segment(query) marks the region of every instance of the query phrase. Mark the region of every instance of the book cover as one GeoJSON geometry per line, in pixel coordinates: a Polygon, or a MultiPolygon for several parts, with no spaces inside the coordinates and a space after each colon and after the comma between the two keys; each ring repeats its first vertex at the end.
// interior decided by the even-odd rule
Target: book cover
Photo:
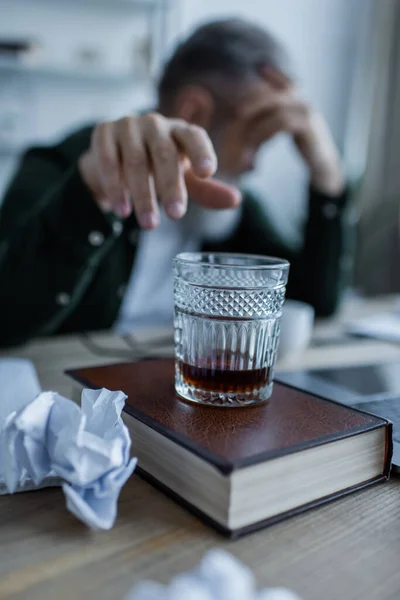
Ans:
{"type": "MultiPolygon", "coordinates": [[[[180,399],[174,391],[174,359],[153,359],[132,363],[127,363],[69,371],[68,374],[82,385],[93,388],[105,387],[111,390],[123,390],[128,396],[124,410],[135,419],[212,465],[227,477],[234,471],[318,446],[354,436],[382,427],[387,428],[385,458],[381,474],[376,480],[388,478],[392,451],[391,424],[385,420],[310,394],[283,384],[275,383],[272,398],[263,405],[245,408],[220,408],[197,405],[180,399]]],[[[336,497],[363,486],[359,485],[342,491],[336,497]]],[[[333,498],[320,498],[314,505],[333,498]]],[[[146,477],[156,484],[151,474],[146,477]]],[[[261,527],[262,523],[254,524],[253,528],[261,527]]],[[[167,491],[165,485],[160,484],[161,488],[167,491]]],[[[245,531],[230,533],[236,535],[245,531]]],[[[173,497],[181,501],[173,492],[173,497]]]]}

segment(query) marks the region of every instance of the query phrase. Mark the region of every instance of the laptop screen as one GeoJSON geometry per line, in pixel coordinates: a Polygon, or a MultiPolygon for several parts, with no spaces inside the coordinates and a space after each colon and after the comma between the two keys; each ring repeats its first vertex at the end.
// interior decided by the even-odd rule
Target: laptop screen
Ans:
{"type": "Polygon", "coordinates": [[[363,396],[367,396],[379,394],[387,394],[400,395],[400,362],[389,363],[342,368],[313,371],[310,374],[324,380],[329,383],[335,384],[355,393],[363,396]]]}

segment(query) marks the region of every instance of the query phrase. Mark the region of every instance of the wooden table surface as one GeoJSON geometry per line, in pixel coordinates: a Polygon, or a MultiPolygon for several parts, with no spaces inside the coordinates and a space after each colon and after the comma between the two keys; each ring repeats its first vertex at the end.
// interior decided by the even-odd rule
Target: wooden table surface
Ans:
{"type": "MultiPolygon", "coordinates": [[[[396,478],[291,519],[236,541],[226,540],[139,478],[133,475],[122,491],[117,522],[111,532],[91,532],[66,511],[62,493],[58,488],[0,497],[0,598],[20,600],[121,600],[134,583],[145,577],[165,582],[177,573],[193,567],[207,550],[217,546],[227,549],[253,569],[261,586],[289,586],[305,600],[400,600],[400,480],[396,478]]],[[[30,358],[35,363],[43,388],[56,390],[68,396],[72,387],[62,370],[73,367],[122,361],[154,350],[149,333],[143,332],[132,339],[119,337],[110,333],[42,340],[0,355],[30,358]]],[[[315,345],[302,355],[280,363],[279,369],[362,363],[400,358],[400,346],[368,340],[350,340],[345,344],[340,337],[344,322],[356,314],[369,314],[392,305],[391,300],[365,304],[349,303],[338,319],[317,325],[315,345]]],[[[156,353],[168,355],[172,350],[168,345],[156,353]]]]}

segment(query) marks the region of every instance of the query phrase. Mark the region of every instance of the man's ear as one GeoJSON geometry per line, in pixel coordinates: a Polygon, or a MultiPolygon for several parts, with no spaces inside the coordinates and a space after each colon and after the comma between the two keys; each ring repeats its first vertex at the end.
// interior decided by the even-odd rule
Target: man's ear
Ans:
{"type": "Polygon", "coordinates": [[[178,93],[175,102],[174,112],[176,117],[184,120],[190,123],[198,125],[207,130],[210,126],[212,121],[215,105],[214,101],[211,95],[207,90],[200,86],[189,85],[182,88],[178,93]]]}

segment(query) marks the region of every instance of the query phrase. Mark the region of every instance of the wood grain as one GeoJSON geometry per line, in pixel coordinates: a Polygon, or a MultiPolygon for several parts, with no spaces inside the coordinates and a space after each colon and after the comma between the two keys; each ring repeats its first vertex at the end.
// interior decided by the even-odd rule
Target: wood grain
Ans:
{"type": "MultiPolygon", "coordinates": [[[[251,567],[261,586],[288,586],[306,600],[399,600],[400,596],[400,480],[394,478],[389,483],[378,485],[234,542],[226,540],[146,483],[134,476],[121,493],[117,525],[109,532],[91,532],[66,511],[63,496],[59,488],[0,497],[0,599],[7,600],[121,600],[138,579],[151,578],[165,583],[174,575],[195,565],[207,550],[214,546],[224,547],[251,567]]],[[[71,388],[69,380],[63,376],[63,369],[122,361],[120,357],[99,357],[84,346],[78,336],[51,340],[42,340],[1,354],[30,358],[34,361],[44,388],[52,388],[68,395],[71,388]]],[[[298,357],[297,366],[328,365],[357,360],[400,356],[400,349],[390,344],[360,341],[359,346],[353,344],[347,349],[341,345],[309,351],[298,357]]],[[[100,334],[96,338],[100,345],[126,353],[126,342],[112,334],[100,334]]],[[[316,335],[331,334],[340,328],[340,323],[322,324],[316,335]]],[[[382,309],[380,304],[371,304],[371,311],[382,309]]],[[[291,358],[290,369],[295,361],[291,358]]]]}
{"type": "Polygon", "coordinates": [[[121,599],[138,579],[150,578],[166,582],[174,575],[195,565],[207,549],[217,546],[227,549],[253,569],[260,585],[284,585],[296,590],[306,600],[363,600],[367,599],[398,600],[400,588],[400,574],[398,560],[400,550],[399,505],[400,482],[395,480],[365,491],[234,542],[226,541],[164,496],[139,479],[133,476],[121,494],[118,522],[112,531],[99,533],[89,531],[65,511],[61,490],[48,490],[0,498],[0,598],[18,600],[68,600],[75,598],[91,600],[121,599]]]}

